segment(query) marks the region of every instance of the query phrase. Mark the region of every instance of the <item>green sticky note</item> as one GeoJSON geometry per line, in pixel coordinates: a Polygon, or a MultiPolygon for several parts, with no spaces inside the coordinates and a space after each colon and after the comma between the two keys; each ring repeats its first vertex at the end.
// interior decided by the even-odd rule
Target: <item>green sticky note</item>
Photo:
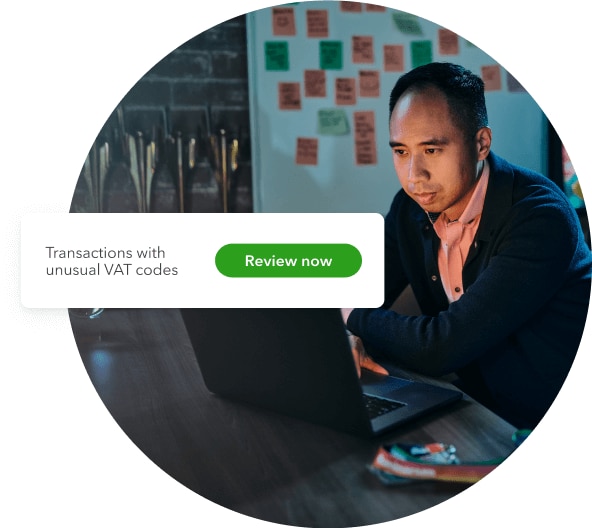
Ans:
{"type": "Polygon", "coordinates": [[[422,65],[427,64],[432,62],[432,42],[428,40],[423,41],[419,41],[411,42],[412,67],[415,68],[422,65]]]}
{"type": "Polygon", "coordinates": [[[346,113],[340,109],[322,109],[318,111],[317,128],[319,135],[344,135],[349,133],[349,126],[346,113]]]}
{"type": "Polygon", "coordinates": [[[422,29],[417,16],[407,13],[400,12],[396,12],[391,15],[395,24],[395,25],[401,32],[405,34],[418,35],[422,35],[422,29]]]}
{"type": "Polygon", "coordinates": [[[288,43],[284,41],[270,41],[265,43],[265,62],[266,70],[271,71],[289,71],[289,58],[288,43]]]}
{"type": "Polygon", "coordinates": [[[343,66],[343,46],[341,41],[322,41],[319,43],[320,49],[320,68],[326,70],[330,69],[335,70],[340,70],[343,66]]]}

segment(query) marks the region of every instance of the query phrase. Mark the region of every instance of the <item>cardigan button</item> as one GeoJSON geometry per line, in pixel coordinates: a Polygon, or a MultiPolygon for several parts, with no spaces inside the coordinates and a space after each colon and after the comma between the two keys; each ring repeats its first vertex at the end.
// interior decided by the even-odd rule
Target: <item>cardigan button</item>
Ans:
{"type": "Polygon", "coordinates": [[[431,278],[431,280],[435,282],[436,280],[437,282],[438,278],[436,275],[432,275],[431,278]]]}

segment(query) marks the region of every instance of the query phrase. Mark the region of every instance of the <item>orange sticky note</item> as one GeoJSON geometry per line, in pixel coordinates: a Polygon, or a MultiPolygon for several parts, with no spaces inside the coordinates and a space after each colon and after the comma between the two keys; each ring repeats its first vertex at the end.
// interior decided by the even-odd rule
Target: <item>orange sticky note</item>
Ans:
{"type": "Polygon", "coordinates": [[[481,67],[481,72],[486,91],[496,91],[501,90],[501,71],[499,65],[487,65],[481,67]]]}
{"type": "Polygon", "coordinates": [[[318,165],[318,138],[311,138],[297,137],[296,158],[296,165],[318,165]]]}
{"type": "Polygon", "coordinates": [[[374,70],[359,70],[359,95],[362,97],[380,97],[380,76],[378,71],[374,70]]]}
{"type": "Polygon", "coordinates": [[[296,35],[296,29],[294,13],[294,9],[286,7],[277,7],[272,9],[272,25],[273,35],[280,36],[292,36],[296,35]]]}
{"type": "Polygon", "coordinates": [[[338,105],[354,105],[356,102],[356,87],[355,89],[356,82],[355,78],[335,78],[335,103],[338,105]]]}
{"type": "Polygon", "coordinates": [[[359,111],[354,113],[355,161],[357,165],[373,165],[377,163],[377,157],[375,135],[375,116],[373,111],[359,111]]]}
{"type": "Polygon", "coordinates": [[[300,83],[296,82],[282,82],[278,84],[279,106],[279,110],[300,110],[301,108],[300,83]]]}
{"type": "Polygon", "coordinates": [[[459,40],[458,35],[454,32],[450,30],[446,29],[439,29],[438,32],[439,54],[444,55],[458,55],[459,51],[459,40]]]}
{"type": "Polygon", "coordinates": [[[327,10],[320,10],[312,9],[306,11],[307,35],[310,38],[321,38],[328,37],[329,33],[328,20],[328,14],[327,10]]]}
{"type": "Polygon", "coordinates": [[[373,38],[370,36],[352,36],[352,63],[373,63],[374,61],[373,38]]]}
{"type": "Polygon", "coordinates": [[[304,70],[304,81],[305,97],[326,97],[326,74],[324,70],[304,70]]]}
{"type": "Polygon", "coordinates": [[[367,12],[384,12],[386,11],[386,7],[384,6],[373,4],[366,3],[365,7],[367,12]]]}
{"type": "Polygon", "coordinates": [[[403,45],[383,45],[384,55],[383,66],[385,72],[400,72],[404,71],[404,49],[403,45]]]}
{"type": "Polygon", "coordinates": [[[358,2],[348,1],[341,1],[340,4],[340,10],[343,12],[357,13],[361,13],[362,11],[362,3],[358,2]]]}

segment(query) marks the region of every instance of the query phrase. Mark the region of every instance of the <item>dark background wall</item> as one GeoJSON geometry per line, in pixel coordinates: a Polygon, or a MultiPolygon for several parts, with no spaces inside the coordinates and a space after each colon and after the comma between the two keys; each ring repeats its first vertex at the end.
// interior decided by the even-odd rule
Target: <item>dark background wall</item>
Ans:
{"type": "Polygon", "coordinates": [[[139,206],[135,185],[130,172],[131,158],[128,140],[133,137],[137,147],[154,142],[157,155],[150,194],[150,212],[180,212],[179,172],[177,145],[182,145],[183,212],[223,212],[223,202],[220,146],[223,134],[227,145],[228,179],[228,212],[252,212],[251,168],[249,134],[249,108],[246,42],[246,17],[241,15],[212,28],[181,45],[153,67],[123,97],[120,104],[107,121],[90,150],[88,162],[96,168],[92,171],[94,190],[82,173],[72,197],[71,212],[91,212],[99,209],[103,212],[138,212],[139,206]],[[109,162],[100,193],[97,189],[99,149],[108,143],[109,162]],[[229,152],[233,141],[237,143],[238,155],[231,160],[229,152]],[[101,194],[100,207],[96,200],[101,194]]]}

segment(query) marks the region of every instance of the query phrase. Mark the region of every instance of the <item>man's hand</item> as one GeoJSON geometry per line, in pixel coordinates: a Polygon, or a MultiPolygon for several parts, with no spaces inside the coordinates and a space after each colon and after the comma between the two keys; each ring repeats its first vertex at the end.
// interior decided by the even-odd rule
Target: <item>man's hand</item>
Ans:
{"type": "Polygon", "coordinates": [[[388,375],[388,371],[383,367],[374,361],[366,352],[362,341],[359,337],[352,335],[349,337],[358,377],[361,377],[361,370],[366,369],[374,372],[380,374],[388,375]]]}

